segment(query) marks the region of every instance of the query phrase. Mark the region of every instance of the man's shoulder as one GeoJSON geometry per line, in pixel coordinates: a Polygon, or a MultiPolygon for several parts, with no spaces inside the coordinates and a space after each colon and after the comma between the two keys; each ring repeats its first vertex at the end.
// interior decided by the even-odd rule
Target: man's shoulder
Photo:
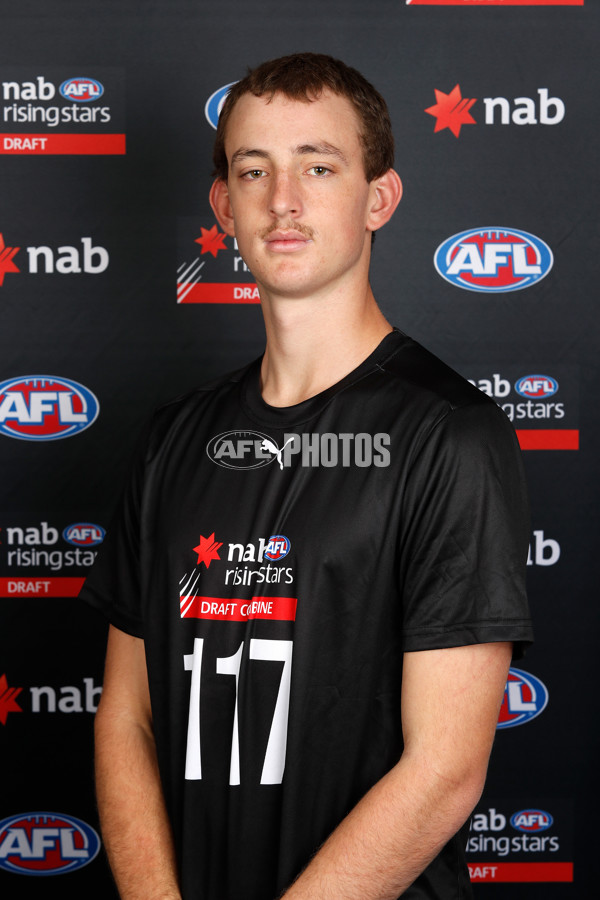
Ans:
{"type": "Polygon", "coordinates": [[[236,402],[239,385],[248,371],[255,363],[250,364],[217,377],[174,398],[158,407],[154,412],[148,427],[148,446],[150,454],[170,436],[175,436],[185,427],[197,428],[200,419],[211,404],[218,403],[221,407],[229,401],[236,402]]]}
{"type": "Polygon", "coordinates": [[[158,408],[157,412],[166,411],[175,408],[180,408],[187,405],[193,405],[198,402],[202,402],[203,399],[212,394],[219,393],[237,385],[243,378],[251,366],[255,364],[254,362],[239,368],[218,376],[191,389],[173,398],[158,408]]]}
{"type": "Polygon", "coordinates": [[[399,382],[407,392],[418,395],[422,399],[427,398],[431,401],[436,401],[452,409],[468,406],[473,404],[485,406],[490,405],[495,406],[494,401],[432,352],[405,334],[398,332],[395,346],[386,359],[379,366],[386,374],[399,382]]]}
{"type": "Polygon", "coordinates": [[[387,380],[386,402],[414,458],[428,445],[434,455],[443,451],[450,454],[461,453],[472,459],[478,456],[487,457],[490,447],[507,459],[515,455],[518,445],[514,429],[504,410],[490,397],[428,350],[412,339],[400,334],[387,358],[379,363],[379,367],[387,380]]]}

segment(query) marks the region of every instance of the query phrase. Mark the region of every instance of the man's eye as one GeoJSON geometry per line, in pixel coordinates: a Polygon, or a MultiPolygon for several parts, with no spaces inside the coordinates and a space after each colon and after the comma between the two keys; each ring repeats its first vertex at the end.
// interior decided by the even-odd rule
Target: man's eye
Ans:
{"type": "Polygon", "coordinates": [[[266,174],[263,170],[255,169],[244,173],[243,177],[248,180],[256,180],[262,177],[266,174]]]}
{"type": "Polygon", "coordinates": [[[308,171],[318,176],[323,176],[329,173],[331,170],[324,166],[320,165],[316,165],[311,167],[308,171]]]}

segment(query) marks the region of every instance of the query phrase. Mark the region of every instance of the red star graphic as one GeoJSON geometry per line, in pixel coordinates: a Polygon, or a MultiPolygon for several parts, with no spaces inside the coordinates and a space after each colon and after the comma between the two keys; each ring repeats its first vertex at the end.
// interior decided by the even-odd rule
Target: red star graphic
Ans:
{"type": "Polygon", "coordinates": [[[7,717],[10,712],[23,712],[16,702],[16,698],[23,688],[9,688],[6,676],[4,673],[0,678],[0,723],[6,724],[7,717]]]}
{"type": "Polygon", "coordinates": [[[462,99],[460,87],[458,83],[449,94],[445,94],[441,91],[435,90],[437,103],[424,111],[437,119],[433,133],[449,128],[458,139],[462,125],[467,124],[476,124],[469,111],[477,99],[462,99]]]}
{"type": "Polygon", "coordinates": [[[223,249],[227,249],[224,242],[225,234],[219,232],[215,224],[210,230],[201,227],[202,236],[194,240],[202,246],[201,256],[205,253],[211,253],[216,258],[219,251],[223,249]]]}
{"type": "Polygon", "coordinates": [[[18,273],[20,271],[12,261],[13,258],[19,250],[20,248],[15,248],[7,247],[4,242],[3,236],[0,232],[0,287],[3,283],[5,274],[8,272],[18,273]]]}
{"type": "Polygon", "coordinates": [[[209,568],[211,561],[215,559],[220,560],[220,557],[218,553],[219,548],[222,546],[222,542],[216,541],[214,531],[207,539],[200,534],[200,541],[199,545],[192,549],[198,554],[197,564],[200,565],[203,561],[207,568],[209,568]]]}

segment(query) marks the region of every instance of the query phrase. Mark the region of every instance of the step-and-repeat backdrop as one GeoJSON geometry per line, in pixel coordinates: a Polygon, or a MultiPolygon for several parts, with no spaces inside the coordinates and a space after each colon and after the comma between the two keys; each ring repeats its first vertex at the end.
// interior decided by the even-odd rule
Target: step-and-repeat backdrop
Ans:
{"type": "Polygon", "coordinates": [[[361,69],[389,101],[405,194],[394,220],[377,236],[372,277],[375,293],[390,320],[441,356],[500,404],[515,425],[525,458],[532,500],[529,583],[538,643],[510,672],[486,792],[473,816],[468,855],[477,897],[527,899],[596,897],[598,689],[598,375],[597,261],[598,257],[597,47],[600,36],[600,9],[594,0],[398,0],[283,3],[270,0],[129,0],[3,1],[0,19],[0,735],[0,892],[5,898],[115,896],[99,841],[92,778],[92,719],[101,691],[106,624],[77,597],[101,548],[140,429],[153,407],[260,354],[265,340],[256,289],[233,240],[221,232],[208,203],[212,143],[221,101],[230,84],[263,59],[301,50],[330,53],[361,69]]]}

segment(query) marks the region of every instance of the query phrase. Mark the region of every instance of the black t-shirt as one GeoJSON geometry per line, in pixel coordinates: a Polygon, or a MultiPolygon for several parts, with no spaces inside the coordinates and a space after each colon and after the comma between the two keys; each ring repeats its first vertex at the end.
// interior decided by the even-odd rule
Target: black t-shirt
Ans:
{"type": "MultiPolygon", "coordinates": [[[[156,414],[103,557],[86,590],[86,598],[121,629],[145,640],[159,766],[176,843],[184,900],[274,900],[363,794],[397,762],[402,752],[400,697],[403,652],[508,640],[520,647],[532,639],[524,588],[529,522],[519,451],[511,424],[495,403],[406,336],[394,330],[365,361],[334,387],[291,408],[273,408],[263,402],[259,385],[260,361],[165,406],[156,414]]],[[[408,898],[463,898],[471,896],[461,836],[455,837],[404,896],[408,898]]]]}

